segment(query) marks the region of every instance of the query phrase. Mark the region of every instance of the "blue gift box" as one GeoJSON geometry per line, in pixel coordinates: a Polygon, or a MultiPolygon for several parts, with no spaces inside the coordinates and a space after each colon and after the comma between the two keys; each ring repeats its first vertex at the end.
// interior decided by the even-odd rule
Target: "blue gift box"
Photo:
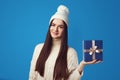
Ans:
{"type": "Polygon", "coordinates": [[[83,43],[83,57],[84,61],[88,62],[93,60],[94,59],[98,60],[103,61],[103,41],[101,40],[84,40],[83,43]]]}

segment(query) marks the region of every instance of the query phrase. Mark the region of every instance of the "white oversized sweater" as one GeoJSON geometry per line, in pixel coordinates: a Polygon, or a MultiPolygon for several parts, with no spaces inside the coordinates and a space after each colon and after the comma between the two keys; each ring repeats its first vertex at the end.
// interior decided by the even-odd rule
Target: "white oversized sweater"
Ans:
{"type": "MultiPolygon", "coordinates": [[[[60,41],[58,40],[59,41],[55,41],[54,40],[53,45],[50,55],[47,60],[45,64],[45,68],[44,77],[43,77],[40,75],[39,74],[37,71],[35,71],[36,62],[40,53],[41,50],[44,44],[42,43],[43,44],[38,44],[35,48],[32,59],[31,64],[29,75],[29,80],[53,80],[53,73],[56,60],[59,52],[60,46],[60,41]]],[[[78,60],[76,51],[72,48],[69,47],[68,50],[67,58],[68,64],[68,69],[69,71],[73,71],[72,74],[71,73],[68,80],[80,80],[80,79],[82,75],[79,74],[78,69],[78,60]]]]}

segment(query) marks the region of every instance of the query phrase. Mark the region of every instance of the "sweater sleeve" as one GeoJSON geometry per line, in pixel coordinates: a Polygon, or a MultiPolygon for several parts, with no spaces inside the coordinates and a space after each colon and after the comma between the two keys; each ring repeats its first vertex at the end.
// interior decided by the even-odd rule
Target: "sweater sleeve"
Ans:
{"type": "Polygon", "coordinates": [[[31,62],[29,76],[29,80],[37,80],[38,74],[39,73],[35,71],[36,62],[40,53],[40,52],[42,48],[42,44],[38,44],[35,48],[34,51],[31,62]]]}
{"type": "Polygon", "coordinates": [[[80,80],[80,79],[82,76],[83,75],[79,73],[78,68],[78,60],[77,53],[73,48],[69,48],[68,51],[68,59],[67,57],[68,63],[68,69],[71,74],[70,75],[68,80],[80,80]]]}

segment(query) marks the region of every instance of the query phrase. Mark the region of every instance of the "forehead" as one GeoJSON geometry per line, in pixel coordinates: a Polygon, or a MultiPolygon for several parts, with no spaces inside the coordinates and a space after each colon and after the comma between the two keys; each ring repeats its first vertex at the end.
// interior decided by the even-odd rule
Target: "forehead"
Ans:
{"type": "Polygon", "coordinates": [[[58,25],[64,25],[63,20],[56,18],[51,22],[58,25]]]}

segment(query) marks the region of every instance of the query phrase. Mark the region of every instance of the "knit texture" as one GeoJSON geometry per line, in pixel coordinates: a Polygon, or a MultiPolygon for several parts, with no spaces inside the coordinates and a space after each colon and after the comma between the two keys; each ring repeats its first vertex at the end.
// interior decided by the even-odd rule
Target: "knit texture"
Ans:
{"type": "MultiPolygon", "coordinates": [[[[35,71],[35,67],[37,59],[44,44],[38,44],[35,49],[34,52],[31,63],[30,71],[29,76],[29,80],[53,80],[53,73],[55,64],[58,54],[60,47],[60,42],[61,41],[57,40],[53,42],[53,46],[51,52],[51,53],[46,62],[45,67],[44,77],[40,76],[38,72],[35,71]]],[[[79,74],[78,70],[77,66],[78,68],[78,60],[76,52],[74,49],[69,47],[68,50],[67,60],[68,62],[68,69],[69,71],[73,71],[71,75],[70,75],[68,80],[80,80],[80,79],[82,75],[79,74]]]]}
{"type": "Polygon", "coordinates": [[[68,27],[68,20],[69,10],[66,6],[62,5],[60,5],[57,9],[57,11],[51,18],[49,22],[50,23],[53,19],[57,18],[63,20],[67,25],[68,27]]]}

